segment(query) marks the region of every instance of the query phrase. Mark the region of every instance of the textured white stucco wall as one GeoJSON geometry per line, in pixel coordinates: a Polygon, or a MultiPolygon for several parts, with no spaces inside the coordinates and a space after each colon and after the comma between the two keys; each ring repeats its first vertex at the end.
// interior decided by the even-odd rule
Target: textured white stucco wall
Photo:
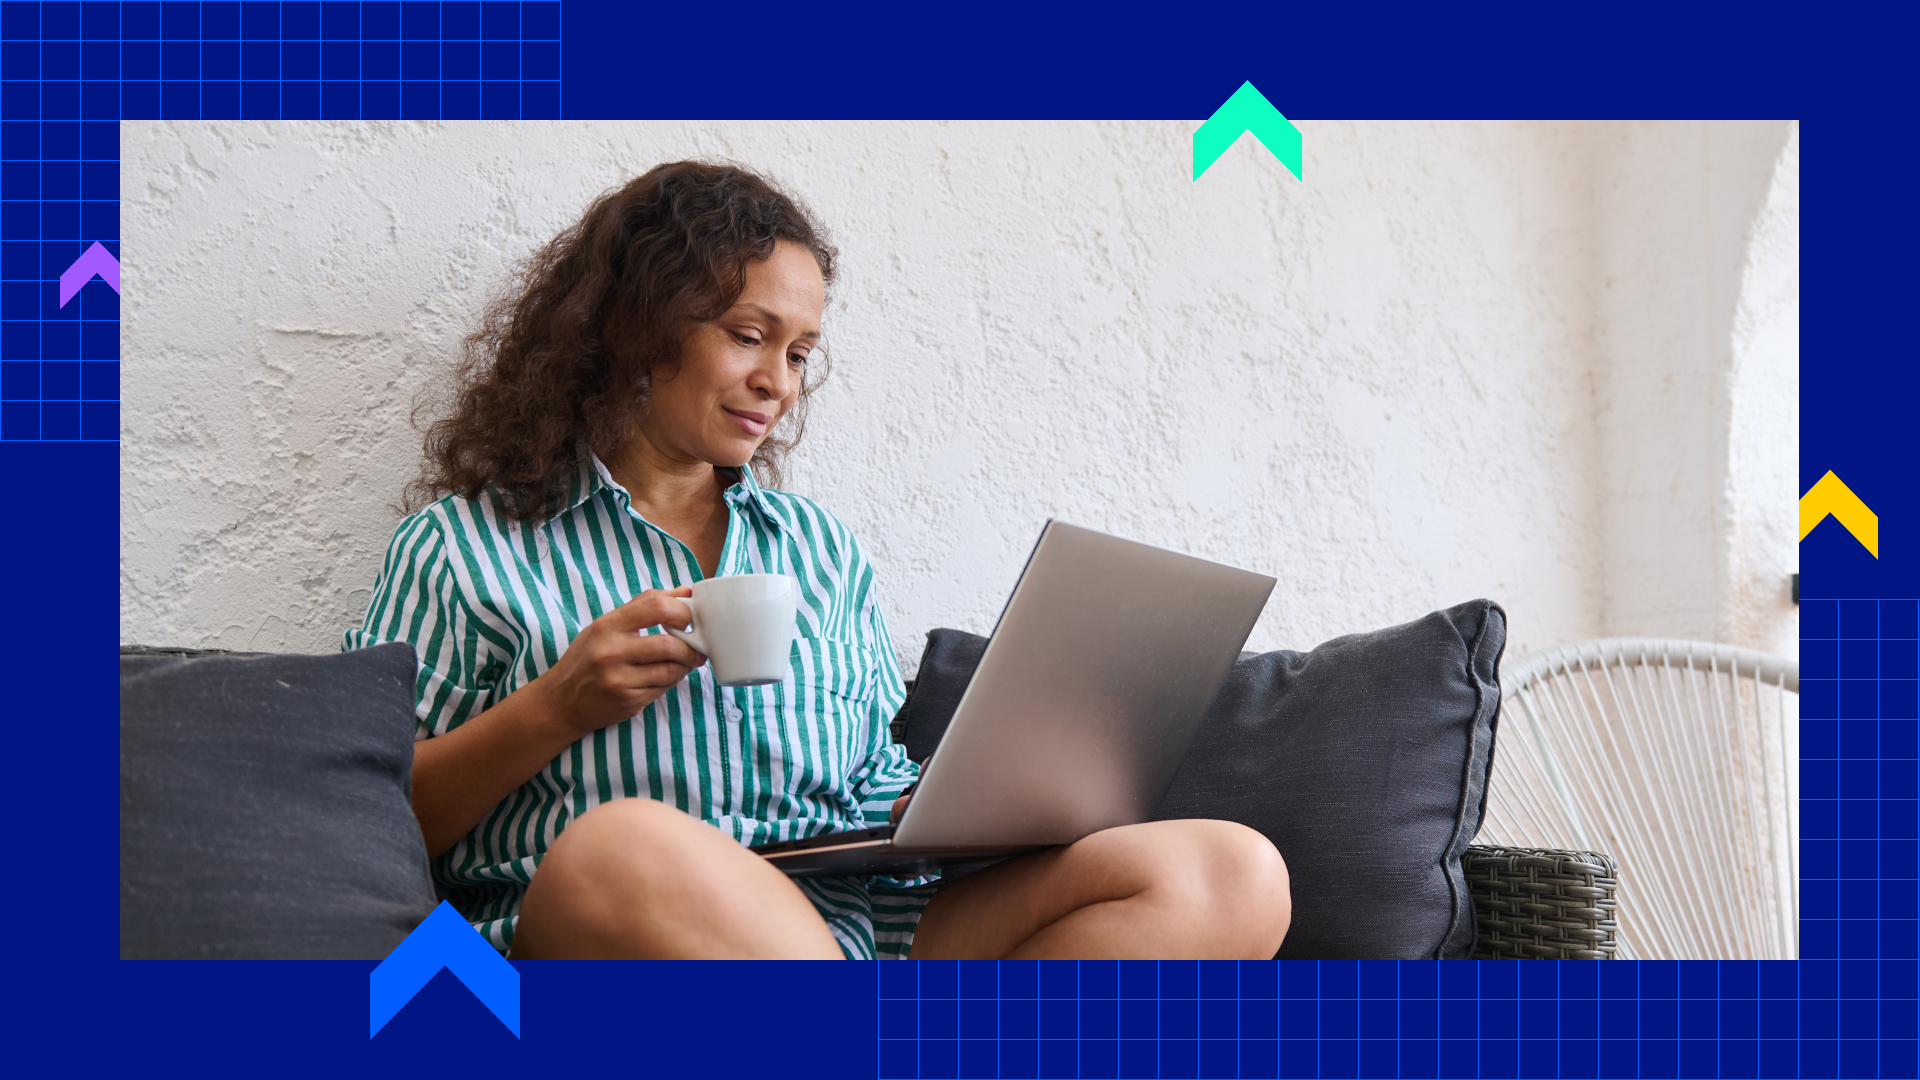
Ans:
{"type": "MultiPolygon", "coordinates": [[[[1617,125],[1514,123],[1307,123],[1304,185],[1247,138],[1195,182],[1188,178],[1194,122],[1063,123],[123,124],[122,641],[298,651],[328,650],[361,614],[420,448],[408,410],[444,382],[444,364],[512,263],[573,219],[593,195],[664,159],[719,155],[763,169],[808,200],[833,231],[844,267],[825,322],[835,363],[786,486],[823,501],[862,536],[881,572],[887,614],[909,672],[929,627],[989,628],[1042,521],[1049,515],[1276,574],[1282,580],[1248,647],[1298,647],[1484,594],[1508,606],[1517,651],[1627,627],[1622,578],[1651,570],[1612,518],[1665,496],[1628,484],[1607,457],[1632,441],[1632,416],[1611,409],[1607,320],[1636,317],[1603,299],[1614,218],[1659,198],[1607,202],[1599,160],[1619,137],[1659,155],[1658,137],[1617,125]]],[[[1756,297],[1741,357],[1760,357],[1780,323],[1778,274],[1741,291],[1738,262],[1725,306],[1723,360],[1732,368],[1735,305],[1756,297]]],[[[1689,531],[1665,547],[1714,571],[1720,548],[1689,531]]],[[[1754,160],[1752,217],[1778,179],[1773,160],[1754,160]]],[[[1797,221],[1776,216],[1769,237],[1797,245],[1797,221]]],[[[1742,513],[1792,517],[1753,491],[1742,513]]],[[[1757,404],[1720,426],[1771,422],[1757,404]]],[[[1727,501],[1724,466],[1700,497],[1727,501]]],[[[1662,161],[1684,179],[1704,165],[1662,161]]]]}
{"type": "Polygon", "coordinates": [[[1729,467],[1724,499],[1727,536],[1720,579],[1726,583],[1716,611],[1716,638],[1784,655],[1798,655],[1799,621],[1788,578],[1798,569],[1797,513],[1784,512],[1798,503],[1799,309],[1799,129],[1793,124],[1776,162],[1762,207],[1748,229],[1739,295],[1733,317],[1729,403],[1729,467]]]}
{"type": "Polygon", "coordinates": [[[1605,574],[1603,621],[1606,633],[1727,641],[1789,655],[1797,652],[1798,623],[1788,578],[1797,566],[1798,250],[1798,128],[1788,122],[1632,122],[1596,127],[1594,166],[1598,252],[1595,335],[1605,574]]]}

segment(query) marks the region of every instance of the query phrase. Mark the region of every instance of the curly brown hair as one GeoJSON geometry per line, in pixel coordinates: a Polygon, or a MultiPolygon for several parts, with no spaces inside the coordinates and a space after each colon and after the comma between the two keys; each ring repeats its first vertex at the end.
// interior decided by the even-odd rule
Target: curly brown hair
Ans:
{"type": "MultiPolygon", "coordinates": [[[[814,255],[827,286],[834,282],[836,251],[803,204],[762,176],[738,165],[685,161],[661,165],[597,199],[576,222],[521,264],[516,288],[488,304],[479,329],[465,340],[447,415],[426,428],[424,470],[406,491],[407,510],[454,492],[474,499],[488,487],[502,495],[505,511],[516,520],[537,519],[556,510],[580,462],[578,448],[583,444],[605,459],[627,443],[645,410],[655,369],[679,361],[683,333],[693,324],[717,318],[739,300],[748,259],[767,260],[780,239],[803,246],[814,255]]],[[[781,461],[803,433],[807,400],[826,373],[825,353],[817,350],[782,436],[769,435],[748,462],[763,483],[778,485],[781,461]]]]}

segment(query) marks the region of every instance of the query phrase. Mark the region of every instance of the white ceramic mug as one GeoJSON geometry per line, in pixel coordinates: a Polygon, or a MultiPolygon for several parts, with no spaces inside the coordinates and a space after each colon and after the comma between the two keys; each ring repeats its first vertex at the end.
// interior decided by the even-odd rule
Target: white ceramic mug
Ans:
{"type": "Polygon", "coordinates": [[[708,658],[716,681],[723,686],[750,686],[784,681],[789,670],[791,648],[797,632],[798,588],[793,578],[780,574],[743,574],[712,578],[692,584],[692,596],[683,600],[693,612],[690,628],[663,628],[708,658]]]}

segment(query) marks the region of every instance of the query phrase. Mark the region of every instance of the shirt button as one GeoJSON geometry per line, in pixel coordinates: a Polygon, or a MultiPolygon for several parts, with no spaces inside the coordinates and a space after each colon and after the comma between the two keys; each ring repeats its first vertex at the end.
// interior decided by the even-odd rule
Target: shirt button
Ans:
{"type": "Polygon", "coordinates": [[[735,704],[728,702],[724,708],[725,715],[730,720],[737,721],[741,719],[743,715],[742,710],[735,704]]]}

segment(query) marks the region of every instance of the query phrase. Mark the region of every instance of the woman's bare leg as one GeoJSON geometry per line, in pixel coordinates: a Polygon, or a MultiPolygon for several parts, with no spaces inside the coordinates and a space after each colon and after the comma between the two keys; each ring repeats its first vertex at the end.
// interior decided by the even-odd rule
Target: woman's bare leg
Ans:
{"type": "Polygon", "coordinates": [[[1244,826],[1224,821],[1185,820],[1156,822],[1105,830],[1071,845],[983,870],[941,889],[923,913],[910,954],[914,959],[1044,959],[1266,959],[1274,956],[1290,924],[1290,896],[1285,864],[1266,837],[1244,826]]]}
{"type": "Polygon", "coordinates": [[[815,907],[784,874],[716,828],[662,803],[631,797],[598,806],[563,830],[540,864],[524,898],[511,952],[514,959],[841,959],[843,954],[815,907]]]}

